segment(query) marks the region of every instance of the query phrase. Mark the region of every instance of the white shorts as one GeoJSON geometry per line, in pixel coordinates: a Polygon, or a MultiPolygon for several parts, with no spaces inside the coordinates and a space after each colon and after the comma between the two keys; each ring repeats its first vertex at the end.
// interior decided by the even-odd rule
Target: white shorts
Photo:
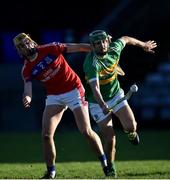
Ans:
{"type": "MultiPolygon", "coordinates": [[[[96,123],[100,122],[105,119],[108,115],[105,115],[102,110],[100,106],[96,103],[89,103],[89,107],[90,113],[92,117],[96,122],[96,123]]],[[[124,91],[121,89],[112,99],[106,102],[109,107],[112,107],[115,103],[118,100],[123,97],[124,97],[124,91]]],[[[128,104],[127,100],[124,100],[121,102],[113,108],[113,113],[115,113],[120,109],[126,105],[128,104]]]]}
{"type": "Polygon", "coordinates": [[[87,106],[88,104],[86,100],[85,102],[85,97],[84,95],[85,91],[83,87],[82,86],[66,93],[61,94],[57,95],[48,95],[46,99],[46,106],[51,105],[60,105],[65,106],[65,108],[69,107],[72,111],[76,108],[82,106],[87,106]]]}

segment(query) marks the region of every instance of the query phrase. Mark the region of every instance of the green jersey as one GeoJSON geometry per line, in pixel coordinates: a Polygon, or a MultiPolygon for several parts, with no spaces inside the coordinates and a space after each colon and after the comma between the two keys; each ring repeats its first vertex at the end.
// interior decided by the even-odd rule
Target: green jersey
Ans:
{"type": "Polygon", "coordinates": [[[86,92],[86,97],[89,102],[94,102],[96,103],[95,99],[94,99],[92,91],[88,83],[94,80],[99,80],[100,90],[104,100],[106,101],[112,98],[120,89],[120,85],[118,80],[117,77],[118,74],[122,74],[123,76],[123,72],[120,67],[118,63],[120,58],[121,52],[125,46],[121,39],[119,39],[115,41],[111,43],[110,42],[108,53],[101,58],[102,57],[95,56],[97,55],[93,52],[88,53],[85,59],[83,67],[85,73],[85,77],[87,81],[86,92]]]}

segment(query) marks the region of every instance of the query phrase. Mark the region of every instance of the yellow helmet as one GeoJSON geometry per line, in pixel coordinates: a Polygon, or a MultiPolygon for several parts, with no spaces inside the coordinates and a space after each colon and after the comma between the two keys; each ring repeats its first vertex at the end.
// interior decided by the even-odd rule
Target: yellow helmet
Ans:
{"type": "Polygon", "coordinates": [[[36,47],[37,45],[37,43],[31,39],[29,35],[25,33],[19,33],[18,35],[13,38],[13,41],[14,45],[18,52],[21,57],[23,56],[22,53],[22,51],[19,46],[22,42],[23,44],[23,39],[27,38],[28,39],[29,39],[31,43],[33,43],[36,47]]]}
{"type": "Polygon", "coordinates": [[[37,43],[31,39],[29,35],[25,33],[19,33],[18,35],[13,38],[13,42],[16,47],[21,43],[23,39],[27,38],[28,39],[33,43],[36,45],[37,45],[37,43]]]}
{"type": "Polygon", "coordinates": [[[15,46],[18,46],[21,42],[23,39],[28,38],[32,40],[28,35],[24,33],[21,33],[19,34],[13,38],[13,42],[15,46]]]}

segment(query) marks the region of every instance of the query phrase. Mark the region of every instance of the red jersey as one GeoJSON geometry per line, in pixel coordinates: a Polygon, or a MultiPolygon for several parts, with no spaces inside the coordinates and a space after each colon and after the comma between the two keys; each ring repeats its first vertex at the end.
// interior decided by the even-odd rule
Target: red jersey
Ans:
{"type": "Polygon", "coordinates": [[[22,75],[24,80],[27,81],[34,79],[41,81],[44,85],[47,93],[47,95],[55,95],[63,93],[65,93],[81,86],[81,81],[79,77],[78,76],[68,64],[62,54],[65,50],[67,48],[63,45],[65,44],[57,43],[53,43],[49,44],[43,45],[37,47],[37,51],[38,55],[36,59],[32,62],[25,60],[25,62],[22,71],[22,75]]]}

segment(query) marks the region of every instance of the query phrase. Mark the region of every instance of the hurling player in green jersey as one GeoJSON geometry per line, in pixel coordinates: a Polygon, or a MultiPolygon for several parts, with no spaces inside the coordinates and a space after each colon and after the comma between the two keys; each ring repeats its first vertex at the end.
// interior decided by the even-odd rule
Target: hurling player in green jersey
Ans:
{"type": "MultiPolygon", "coordinates": [[[[83,67],[85,74],[87,82],[86,93],[87,100],[89,101],[89,107],[91,115],[98,125],[104,138],[105,144],[105,152],[107,156],[109,167],[106,173],[112,176],[116,176],[116,171],[114,162],[116,149],[115,148],[116,141],[114,129],[113,128],[111,112],[109,107],[112,107],[118,99],[124,97],[124,92],[121,88],[118,79],[118,75],[124,75],[123,71],[119,65],[120,56],[123,49],[126,45],[132,45],[137,46],[141,48],[147,52],[154,53],[154,50],[157,46],[156,42],[151,40],[144,42],[128,36],[124,36],[112,42],[111,41],[111,36],[102,30],[97,30],[90,33],[89,38],[93,51],[87,54],[83,67]]],[[[139,137],[136,131],[137,129],[137,124],[133,113],[127,101],[128,100],[124,100],[111,110],[119,119],[121,123],[125,133],[127,133],[130,142],[135,145],[139,144],[139,137]]]]}

